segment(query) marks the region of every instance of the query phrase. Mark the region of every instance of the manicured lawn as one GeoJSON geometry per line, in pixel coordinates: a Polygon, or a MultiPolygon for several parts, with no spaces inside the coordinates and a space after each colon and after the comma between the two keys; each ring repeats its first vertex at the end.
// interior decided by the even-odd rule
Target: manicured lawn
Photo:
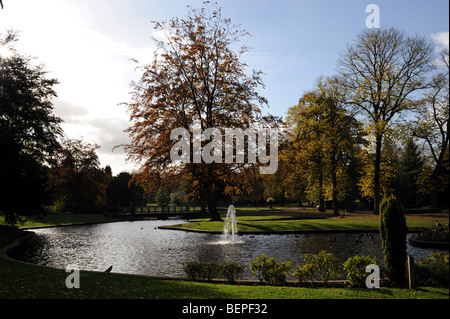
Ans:
{"type": "MultiPolygon", "coordinates": [[[[327,288],[311,288],[288,286],[281,287],[256,285],[234,285],[174,280],[157,279],[139,276],[90,272],[81,272],[79,289],[68,289],[65,284],[68,274],[65,270],[47,268],[6,260],[0,257],[0,299],[9,298],[25,299],[30,298],[75,298],[96,299],[100,298],[147,299],[449,299],[449,288],[422,287],[416,290],[383,287],[379,289],[327,288]]],[[[239,231],[275,231],[349,229],[378,229],[378,216],[356,214],[345,218],[325,219],[299,219],[299,216],[278,215],[266,213],[267,216],[238,216],[239,231]]],[[[106,216],[73,215],[67,216],[61,215],[38,221],[28,220],[24,226],[57,224],[58,225],[85,222],[109,221],[106,216]]],[[[409,227],[420,227],[433,228],[436,217],[443,224],[448,223],[448,214],[436,216],[423,216],[415,215],[407,217],[409,227]]],[[[0,249],[12,243],[14,239],[24,235],[22,230],[0,226],[0,249]]],[[[186,224],[194,229],[222,231],[223,223],[201,220],[186,224]]]]}
{"type": "MultiPolygon", "coordinates": [[[[256,216],[254,215],[250,216],[242,215],[246,212],[237,212],[237,223],[238,231],[242,233],[247,232],[290,232],[313,231],[335,231],[340,230],[344,231],[365,230],[377,231],[379,228],[379,216],[374,215],[369,213],[365,214],[348,214],[343,218],[333,218],[330,213],[312,215],[312,217],[323,217],[319,219],[310,219],[300,218],[300,214],[293,214],[293,216],[277,214],[256,216]]],[[[435,219],[439,220],[444,226],[448,221],[448,214],[443,213],[441,214],[406,215],[407,224],[408,228],[412,229],[419,228],[435,228],[435,219]]],[[[198,219],[190,222],[161,228],[179,229],[183,230],[221,232],[224,226],[224,222],[211,222],[207,219],[198,219]]]]}
{"type": "Polygon", "coordinates": [[[80,272],[80,288],[68,289],[65,284],[66,277],[70,274],[64,271],[40,267],[7,261],[0,258],[0,299],[7,298],[53,298],[68,298],[107,299],[111,298],[152,299],[412,299],[449,299],[449,288],[434,288],[426,287],[415,290],[391,288],[370,289],[336,288],[316,288],[234,285],[172,280],[163,280],[136,276],[87,272],[80,272]]]}

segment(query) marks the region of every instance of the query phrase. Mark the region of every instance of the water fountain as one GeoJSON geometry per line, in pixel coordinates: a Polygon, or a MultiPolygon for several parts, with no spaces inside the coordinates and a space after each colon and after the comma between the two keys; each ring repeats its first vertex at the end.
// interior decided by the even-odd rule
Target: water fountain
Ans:
{"type": "Polygon", "coordinates": [[[233,205],[230,205],[228,209],[225,221],[224,229],[224,233],[226,241],[230,241],[229,238],[231,232],[231,242],[235,242],[235,236],[238,232],[237,228],[236,213],[235,209],[233,205]]]}

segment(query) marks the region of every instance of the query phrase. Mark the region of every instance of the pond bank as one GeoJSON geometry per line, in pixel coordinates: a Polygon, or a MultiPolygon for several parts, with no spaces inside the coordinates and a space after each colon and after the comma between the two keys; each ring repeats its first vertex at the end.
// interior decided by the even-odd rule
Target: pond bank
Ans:
{"type": "MultiPolygon", "coordinates": [[[[18,262],[13,259],[0,258],[0,278],[2,278],[0,293],[0,299],[10,298],[21,299],[37,298],[42,299],[66,298],[73,299],[108,299],[112,298],[131,299],[230,299],[361,299],[439,299],[448,300],[448,288],[430,288],[426,287],[415,290],[383,287],[379,289],[359,289],[344,287],[321,287],[312,288],[293,285],[279,286],[269,286],[257,284],[253,281],[242,281],[235,285],[225,284],[219,280],[211,283],[190,281],[174,278],[166,278],[114,273],[108,274],[101,272],[80,270],[81,289],[67,289],[64,283],[68,274],[64,270],[50,267],[38,267],[32,264],[18,262]]],[[[0,248],[4,253],[23,239],[23,235],[29,233],[22,230],[13,229],[8,233],[0,229],[0,248]]],[[[335,282],[337,286],[343,283],[335,282]]]]}

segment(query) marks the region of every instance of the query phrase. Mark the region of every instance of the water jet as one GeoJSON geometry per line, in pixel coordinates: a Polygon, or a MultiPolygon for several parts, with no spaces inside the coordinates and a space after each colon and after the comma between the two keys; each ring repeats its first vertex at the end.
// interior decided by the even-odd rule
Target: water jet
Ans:
{"type": "Polygon", "coordinates": [[[237,228],[236,213],[235,209],[233,205],[230,205],[228,209],[225,221],[224,229],[224,233],[226,240],[228,240],[231,233],[231,241],[234,242],[235,240],[235,236],[236,236],[238,232],[237,228]]]}

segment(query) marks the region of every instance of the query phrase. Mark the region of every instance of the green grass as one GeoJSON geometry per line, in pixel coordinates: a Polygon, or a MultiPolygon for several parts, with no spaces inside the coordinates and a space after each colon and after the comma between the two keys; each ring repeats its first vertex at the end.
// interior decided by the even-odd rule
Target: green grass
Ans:
{"type": "MultiPolygon", "coordinates": [[[[58,226],[78,224],[95,223],[107,222],[116,221],[117,219],[113,217],[105,215],[97,214],[80,214],[52,213],[54,214],[49,214],[42,218],[39,218],[35,216],[25,217],[24,222],[20,224],[18,223],[14,226],[21,228],[32,228],[39,227],[58,226]]],[[[4,225],[4,218],[0,215],[0,225],[4,225]]]]}
{"type": "MultiPolygon", "coordinates": [[[[109,298],[136,299],[289,299],[449,299],[449,288],[422,287],[416,290],[383,287],[379,289],[334,288],[311,288],[287,286],[283,287],[255,285],[234,285],[174,280],[165,280],[139,276],[90,272],[81,271],[80,289],[69,289],[64,285],[68,274],[65,270],[48,268],[6,260],[0,257],[0,299],[9,298],[19,299],[36,298],[70,298],[100,299],[109,298]]],[[[287,230],[311,230],[376,228],[378,216],[369,215],[356,215],[342,219],[298,219],[300,216],[276,215],[270,214],[266,216],[238,216],[240,230],[258,231],[287,230]]],[[[49,216],[42,221],[28,220],[24,226],[60,225],[73,223],[107,221],[104,217],[84,215],[74,215],[66,216],[57,214],[59,216],[49,216]]],[[[448,214],[436,216],[411,216],[408,220],[409,227],[433,227],[436,217],[442,222],[448,221],[448,214]]],[[[10,244],[17,238],[25,234],[22,230],[0,226],[0,249],[10,244]]],[[[224,223],[201,220],[187,224],[199,228],[221,231],[224,223]]]]}
{"type": "Polygon", "coordinates": [[[341,288],[317,288],[237,285],[171,280],[156,279],[139,276],[85,272],[80,272],[80,289],[68,289],[65,285],[65,281],[68,274],[64,270],[39,267],[0,259],[0,299],[10,298],[19,299],[37,298],[44,299],[50,298],[55,299],[67,298],[102,299],[116,298],[127,299],[263,299],[449,299],[449,288],[433,288],[427,287],[414,290],[395,288],[365,289],[341,288]]]}
{"type": "MultiPolygon", "coordinates": [[[[238,211],[237,222],[238,231],[242,233],[279,232],[325,231],[344,231],[367,230],[377,231],[379,228],[379,216],[371,214],[349,214],[344,218],[331,218],[331,213],[311,215],[307,215],[310,217],[323,217],[319,219],[313,219],[301,218],[299,214],[290,215],[278,215],[240,216],[238,211]]],[[[217,221],[211,222],[207,219],[197,219],[190,222],[171,226],[160,227],[163,228],[195,231],[218,232],[222,232],[224,226],[224,222],[217,221]]],[[[439,214],[433,215],[429,214],[425,215],[406,215],[407,227],[411,229],[418,228],[435,228],[435,220],[438,219],[443,224],[448,223],[448,214],[439,214]]]]}

